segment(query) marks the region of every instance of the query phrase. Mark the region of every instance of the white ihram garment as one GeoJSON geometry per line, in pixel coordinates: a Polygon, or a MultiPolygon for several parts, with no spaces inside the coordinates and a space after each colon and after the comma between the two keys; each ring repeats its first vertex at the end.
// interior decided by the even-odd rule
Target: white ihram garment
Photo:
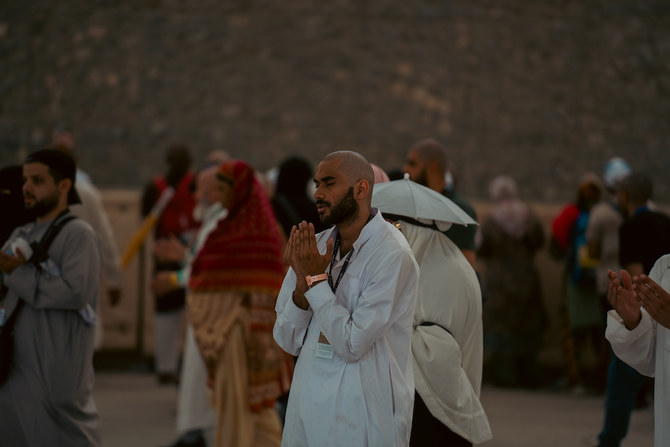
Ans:
{"type": "MultiPolygon", "coordinates": [[[[291,269],[286,276],[276,304],[277,318],[274,329],[275,340],[288,353],[298,356],[288,403],[282,445],[289,447],[312,446],[317,447],[366,446],[407,446],[409,442],[414,395],[413,369],[410,349],[412,325],[418,282],[418,268],[405,237],[377,212],[364,228],[354,244],[352,257],[334,295],[327,281],[321,282],[305,293],[311,308],[303,311],[292,302],[292,295],[296,282],[295,273],[291,269]],[[322,332],[334,351],[330,360],[318,356],[329,350],[316,345],[322,332]]],[[[327,241],[336,229],[328,229],[317,236],[319,251],[325,253],[327,241]]],[[[340,258],[331,273],[335,282],[345,261],[340,258]]]]}
{"type": "Polygon", "coordinates": [[[412,339],[412,353],[414,361],[414,374],[416,390],[432,414],[453,432],[475,444],[479,444],[492,438],[489,422],[479,399],[482,375],[483,339],[481,290],[475,272],[458,247],[441,232],[402,222],[401,228],[411,247],[420,268],[419,292],[414,318],[414,329],[412,339]]]}

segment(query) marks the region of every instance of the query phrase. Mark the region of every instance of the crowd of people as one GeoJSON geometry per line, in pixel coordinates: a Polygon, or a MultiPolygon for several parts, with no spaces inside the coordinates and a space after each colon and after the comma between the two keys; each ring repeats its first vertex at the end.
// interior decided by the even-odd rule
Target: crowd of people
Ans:
{"type": "MultiPolygon", "coordinates": [[[[355,151],[330,152],[315,167],[299,156],[286,157],[270,180],[246,162],[214,151],[197,171],[189,148],[175,144],[166,151],[167,170],[145,186],[141,201],[141,215],[159,214],[154,229],[152,290],[154,307],[155,369],[159,383],[179,386],[175,447],[202,446],[473,446],[493,437],[480,397],[482,379],[506,388],[542,386],[539,356],[549,319],[535,257],[546,246],[562,264],[565,375],[572,389],[591,387],[605,394],[604,426],[594,445],[619,446],[638,395],[646,396],[651,377],[655,377],[656,446],[670,442],[670,429],[661,422],[667,413],[665,339],[670,322],[670,218],[653,206],[651,181],[618,157],[607,162],[602,179],[588,172],[578,186],[575,200],[554,217],[549,234],[510,176],[500,175],[489,184],[491,207],[478,226],[434,221],[373,206],[375,185],[397,179],[355,151]]],[[[17,211],[2,223],[0,319],[0,444],[19,446],[49,445],[96,446],[101,444],[100,420],[93,399],[93,353],[102,343],[99,290],[104,290],[111,306],[122,300],[120,258],[109,220],[90,177],[76,165],[74,135],[59,128],[47,148],[30,154],[23,165],[0,170],[0,199],[17,211]]],[[[435,139],[423,139],[408,148],[402,172],[429,194],[436,195],[477,221],[477,211],[458,190],[445,147],[435,139]]]]}

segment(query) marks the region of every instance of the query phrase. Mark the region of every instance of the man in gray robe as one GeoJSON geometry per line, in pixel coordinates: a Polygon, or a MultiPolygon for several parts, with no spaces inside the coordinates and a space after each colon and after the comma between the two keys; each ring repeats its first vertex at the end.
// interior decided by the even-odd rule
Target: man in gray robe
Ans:
{"type": "Polygon", "coordinates": [[[95,314],[101,269],[101,259],[97,238],[89,225],[81,219],[75,219],[65,224],[48,249],[46,259],[39,262],[19,250],[11,250],[11,242],[21,238],[30,243],[39,241],[52,225],[69,215],[68,205],[81,202],[75,190],[75,164],[71,157],[58,151],[44,150],[29,155],[23,167],[25,208],[34,213],[34,221],[15,229],[0,251],[0,285],[4,291],[0,303],[8,318],[16,308],[20,298],[24,302],[15,320],[15,351],[9,378],[0,387],[0,444],[14,447],[31,446],[100,446],[99,417],[91,395],[94,377],[92,363],[95,314]]]}

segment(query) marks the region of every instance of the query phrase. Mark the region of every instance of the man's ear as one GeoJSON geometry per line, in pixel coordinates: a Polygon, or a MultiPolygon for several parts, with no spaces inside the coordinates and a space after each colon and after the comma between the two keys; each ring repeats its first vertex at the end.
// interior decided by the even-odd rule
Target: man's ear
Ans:
{"type": "Polygon", "coordinates": [[[367,197],[370,190],[370,185],[367,180],[364,179],[360,179],[354,186],[354,194],[355,198],[361,200],[367,197]]]}
{"type": "Polygon", "coordinates": [[[66,178],[62,180],[61,180],[58,185],[59,192],[62,193],[64,192],[67,197],[68,194],[70,189],[73,188],[73,183],[71,179],[67,178],[66,178]]]}

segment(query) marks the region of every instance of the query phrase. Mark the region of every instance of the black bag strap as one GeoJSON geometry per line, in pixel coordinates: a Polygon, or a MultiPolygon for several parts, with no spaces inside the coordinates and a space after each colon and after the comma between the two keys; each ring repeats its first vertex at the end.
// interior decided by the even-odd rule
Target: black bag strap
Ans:
{"type": "Polygon", "coordinates": [[[33,263],[37,266],[48,259],[48,251],[51,245],[64,226],[69,222],[77,218],[73,215],[67,215],[70,209],[66,209],[56,217],[43,236],[38,243],[31,244],[31,248],[33,249],[33,254],[29,261],[33,263]],[[60,218],[65,215],[66,217],[60,218]]]}
{"type": "MultiPolygon", "coordinates": [[[[39,263],[47,260],[48,258],[47,252],[50,246],[65,225],[77,217],[73,215],[67,215],[70,209],[66,209],[56,217],[43,236],[38,243],[30,244],[34,252],[29,261],[35,264],[38,269],[39,267],[39,263]],[[64,218],[60,219],[63,215],[66,215],[64,218]]],[[[2,331],[12,332],[15,321],[18,314],[24,304],[24,300],[19,297],[16,307],[6,322],[1,328],[2,331]]]]}

